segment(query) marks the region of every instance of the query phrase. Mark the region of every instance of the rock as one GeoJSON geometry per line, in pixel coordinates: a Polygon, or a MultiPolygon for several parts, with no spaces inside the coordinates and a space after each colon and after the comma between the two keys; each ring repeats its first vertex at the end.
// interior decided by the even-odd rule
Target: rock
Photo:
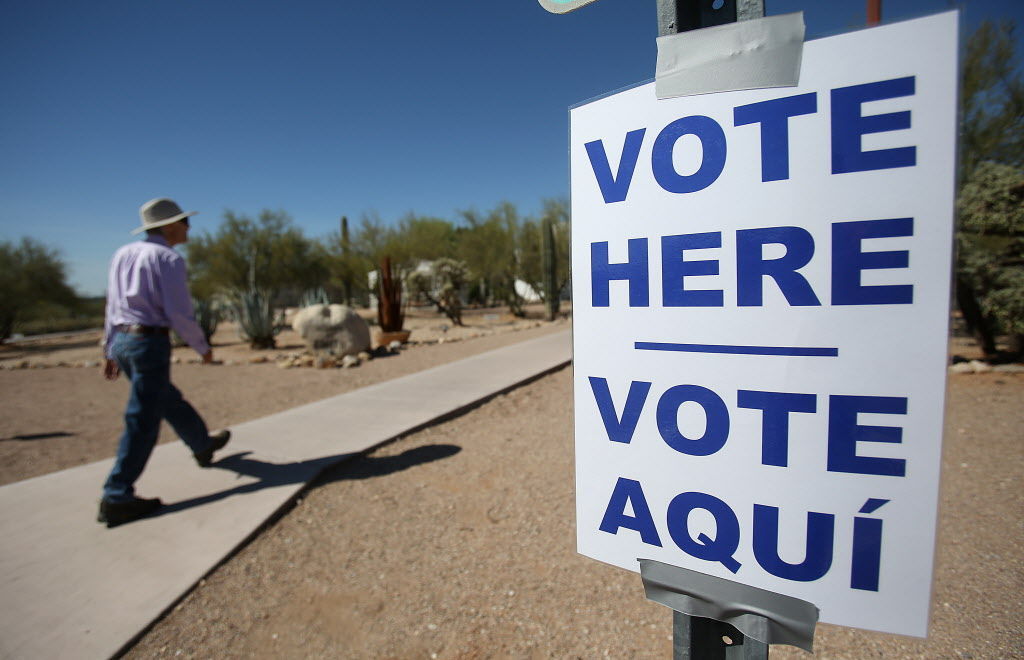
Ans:
{"type": "Polygon", "coordinates": [[[362,351],[356,356],[362,361],[367,361],[371,360],[373,356],[370,352],[366,351],[362,351]]]}
{"type": "Polygon", "coordinates": [[[313,355],[304,355],[294,361],[296,366],[305,367],[312,367],[315,361],[313,355]]]}
{"type": "Polygon", "coordinates": [[[986,373],[992,371],[992,366],[985,362],[977,360],[972,360],[969,364],[973,369],[975,373],[986,373]]]}
{"type": "Polygon", "coordinates": [[[397,352],[401,350],[403,344],[399,341],[395,340],[388,343],[388,349],[393,352],[397,352]]]}
{"type": "Polygon", "coordinates": [[[975,373],[973,368],[969,362],[959,362],[952,365],[948,368],[949,373],[958,374],[971,374],[975,373]]]}
{"type": "Polygon", "coordinates": [[[1006,373],[1024,373],[1024,364],[1003,364],[992,367],[993,372],[1006,373]]]}
{"type": "MultiPolygon", "coordinates": [[[[314,366],[319,369],[333,368],[336,364],[336,360],[330,355],[320,355],[315,358],[314,366]]],[[[345,359],[352,357],[353,356],[345,356],[345,359]]]]}
{"type": "Polygon", "coordinates": [[[264,355],[257,355],[249,358],[248,362],[251,364],[258,364],[265,363],[269,361],[268,357],[264,355]]]}
{"type": "Polygon", "coordinates": [[[288,359],[277,362],[277,366],[282,369],[291,368],[293,366],[292,361],[293,360],[288,359]]]}
{"type": "Polygon", "coordinates": [[[354,367],[359,365],[361,361],[357,356],[351,355],[344,355],[341,361],[341,366],[344,368],[349,368],[354,367]]]}
{"type": "Polygon", "coordinates": [[[82,365],[86,368],[99,368],[101,365],[100,361],[96,360],[92,360],[86,361],[82,365]]]}
{"type": "Polygon", "coordinates": [[[329,305],[318,304],[299,310],[295,315],[292,325],[293,329],[301,336],[311,350],[327,350],[338,356],[355,355],[370,348],[370,333],[368,324],[350,307],[335,304],[329,305]]]}

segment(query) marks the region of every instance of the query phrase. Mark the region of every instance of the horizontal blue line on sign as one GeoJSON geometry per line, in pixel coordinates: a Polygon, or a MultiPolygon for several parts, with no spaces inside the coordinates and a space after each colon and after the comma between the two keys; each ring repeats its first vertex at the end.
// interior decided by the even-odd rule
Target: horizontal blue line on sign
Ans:
{"type": "Polygon", "coordinates": [[[838,357],[838,348],[824,347],[785,347],[696,344],[645,342],[635,342],[635,349],[642,350],[688,352],[749,355],[838,357]]]}

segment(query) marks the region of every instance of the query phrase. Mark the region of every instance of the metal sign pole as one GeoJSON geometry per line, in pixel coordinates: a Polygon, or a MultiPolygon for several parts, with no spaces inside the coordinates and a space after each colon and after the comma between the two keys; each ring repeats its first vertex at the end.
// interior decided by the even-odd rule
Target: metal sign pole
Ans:
{"type": "MultiPolygon", "coordinates": [[[[673,611],[673,660],[767,660],[769,645],[745,636],[730,624],[712,619],[690,616],[678,611],[673,611]]],[[[715,26],[764,16],[764,0],[657,0],[659,36],[665,36],[691,30],[715,26]]]]}

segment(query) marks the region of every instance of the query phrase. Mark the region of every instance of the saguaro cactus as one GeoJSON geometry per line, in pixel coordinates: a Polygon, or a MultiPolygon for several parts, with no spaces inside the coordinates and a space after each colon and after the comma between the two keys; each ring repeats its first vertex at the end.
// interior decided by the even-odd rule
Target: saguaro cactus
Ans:
{"type": "Polygon", "coordinates": [[[556,319],[560,311],[560,293],[557,281],[557,254],[555,246],[553,222],[549,215],[545,215],[541,224],[543,251],[543,295],[547,310],[547,320],[552,321],[556,319]]]}
{"type": "Polygon", "coordinates": [[[347,217],[342,215],[341,220],[340,234],[342,259],[345,266],[345,271],[341,282],[343,291],[344,305],[352,306],[353,290],[353,274],[351,268],[352,258],[351,251],[351,244],[347,217]]]}

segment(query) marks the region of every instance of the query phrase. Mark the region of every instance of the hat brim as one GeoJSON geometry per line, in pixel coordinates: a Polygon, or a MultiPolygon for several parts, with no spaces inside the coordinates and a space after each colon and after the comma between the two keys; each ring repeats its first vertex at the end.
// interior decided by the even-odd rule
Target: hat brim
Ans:
{"type": "Polygon", "coordinates": [[[177,222],[185,218],[199,214],[195,211],[189,211],[155,222],[144,225],[131,231],[132,236],[152,229],[157,228],[177,222]]]}

